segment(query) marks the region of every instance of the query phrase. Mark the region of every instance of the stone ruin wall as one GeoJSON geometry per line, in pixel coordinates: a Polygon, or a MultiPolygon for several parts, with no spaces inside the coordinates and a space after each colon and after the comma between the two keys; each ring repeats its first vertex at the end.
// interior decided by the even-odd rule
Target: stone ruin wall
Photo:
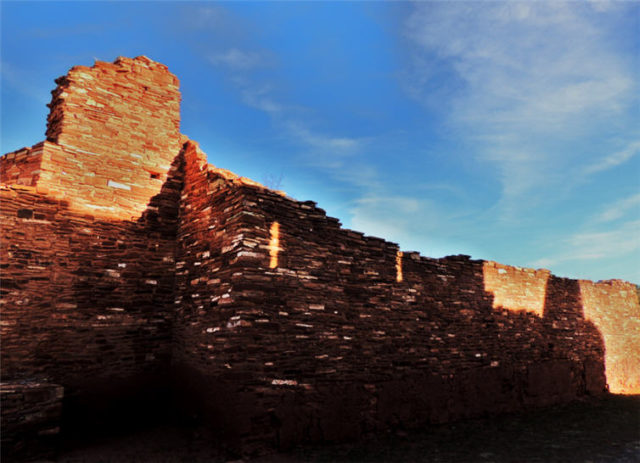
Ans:
{"type": "Polygon", "coordinates": [[[596,283],[586,280],[579,280],[585,317],[597,326],[603,337],[606,346],[605,357],[605,363],[608,386],[611,392],[625,394],[640,394],[640,317],[639,288],[631,283],[620,280],[612,280],[596,283]]]}
{"type": "Polygon", "coordinates": [[[97,62],[92,69],[79,65],[57,80],[58,86],[53,92],[46,142],[0,157],[2,180],[2,300],[3,376],[18,378],[33,376],[56,377],[68,384],[71,378],[127,376],[129,371],[158,357],[168,359],[169,346],[156,347],[165,353],[157,356],[137,337],[160,337],[169,342],[168,316],[173,296],[175,235],[182,179],[178,161],[181,144],[177,80],[165,66],[142,57],[136,59],[120,58],[113,63],[97,62]],[[149,171],[155,172],[159,178],[151,178],[149,171]],[[113,361],[116,355],[125,361],[113,361]]]}
{"type": "Polygon", "coordinates": [[[150,199],[159,193],[170,172],[172,163],[179,153],[183,142],[179,132],[180,115],[179,108],[181,98],[176,77],[168,71],[167,67],[142,56],[135,59],[119,58],[113,63],[98,62],[92,67],[76,66],[65,76],[55,79],[58,85],[52,93],[45,141],[37,145],[10,153],[0,158],[0,171],[3,183],[37,186],[49,195],[67,200],[71,209],[104,218],[116,218],[128,220],[139,217],[148,207],[150,199]]]}
{"type": "MultiPolygon", "coordinates": [[[[164,66],[144,58],[122,58],[113,63],[97,62],[93,68],[74,67],[53,93],[47,141],[0,157],[0,194],[1,236],[0,245],[2,314],[0,324],[2,343],[2,381],[13,381],[8,390],[32,398],[58,384],[64,385],[65,409],[95,417],[106,414],[121,397],[151,395],[165,383],[170,359],[175,265],[175,237],[182,180],[178,158],[183,141],[179,133],[179,95],[177,79],[164,66]]],[[[3,423],[19,422],[7,413],[21,414],[21,408],[3,407],[3,423]]],[[[11,449],[15,432],[3,432],[3,449],[11,449]]]]}
{"type": "MultiPolygon", "coordinates": [[[[614,393],[640,394],[640,316],[639,288],[634,284],[620,280],[612,280],[597,282],[586,280],[577,280],[580,298],[581,316],[595,325],[602,336],[606,347],[605,354],[606,373],[609,390],[614,393]]],[[[548,270],[542,269],[538,270],[509,266],[493,262],[484,262],[484,289],[494,296],[493,306],[526,311],[545,317],[545,297],[549,291],[549,282],[556,278],[548,270]]]]}
{"type": "Polygon", "coordinates": [[[31,147],[26,147],[11,153],[6,154],[0,158],[0,176],[2,183],[7,185],[11,184],[13,185],[36,186],[40,177],[40,168],[42,160],[45,142],[41,142],[31,147]]]}
{"type": "MultiPolygon", "coordinates": [[[[248,453],[286,447],[297,442],[350,439],[383,430],[560,402],[606,390],[627,393],[640,391],[640,306],[635,285],[615,280],[597,283],[555,277],[546,270],[522,269],[461,256],[433,259],[399,251],[397,245],[345,229],[311,202],[299,202],[208,164],[196,144],[179,135],[177,80],[164,66],[142,57],[73,68],[54,90],[46,142],[0,157],[2,181],[0,264],[2,269],[2,380],[64,385],[66,409],[111,402],[97,399],[172,384],[180,405],[205,417],[230,446],[248,453]]],[[[2,424],[15,420],[20,407],[12,407],[2,424]]]]}
{"type": "Polygon", "coordinates": [[[185,150],[186,171],[177,248],[177,304],[173,366],[182,384],[191,387],[184,396],[195,397],[228,440],[240,438],[243,448],[257,450],[266,442],[281,449],[300,441],[327,441],[353,438],[393,427],[407,427],[566,401],[583,395],[602,393],[605,389],[603,336],[596,325],[584,316],[579,281],[551,276],[549,272],[521,269],[459,256],[431,260],[414,253],[399,253],[397,245],[342,228],[312,202],[297,202],[266,189],[224,179],[202,161],[190,162],[201,157],[195,144],[185,150]],[[500,275],[501,283],[489,288],[492,274],[500,275]],[[505,302],[517,296],[520,304],[510,308],[505,302]]]}

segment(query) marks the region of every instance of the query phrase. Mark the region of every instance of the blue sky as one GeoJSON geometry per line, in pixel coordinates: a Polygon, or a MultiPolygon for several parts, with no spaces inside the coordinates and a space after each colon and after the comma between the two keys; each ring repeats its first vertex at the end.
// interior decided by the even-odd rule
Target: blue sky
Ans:
{"type": "Polygon", "coordinates": [[[279,187],[298,200],[312,199],[345,226],[400,243],[402,248],[435,257],[461,253],[513,265],[550,268],[556,275],[597,280],[617,278],[640,282],[640,4],[629,2],[342,2],[338,3],[246,2],[1,2],[2,153],[43,140],[53,80],[74,65],[92,65],[94,60],[113,61],[116,57],[144,55],[168,65],[182,82],[182,132],[199,142],[213,164],[279,187]]]}

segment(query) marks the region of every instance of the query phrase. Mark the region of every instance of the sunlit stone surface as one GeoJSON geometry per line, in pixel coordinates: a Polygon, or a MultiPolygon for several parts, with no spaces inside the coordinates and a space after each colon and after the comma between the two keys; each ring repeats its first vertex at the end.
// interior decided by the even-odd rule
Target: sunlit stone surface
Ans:
{"type": "Polygon", "coordinates": [[[191,417],[200,416],[234,455],[262,453],[303,442],[340,441],[385,431],[564,402],[607,391],[627,393],[640,390],[640,308],[636,286],[616,280],[596,283],[556,277],[546,270],[524,269],[458,256],[435,259],[400,251],[396,244],[341,227],[312,201],[301,202],[211,164],[195,142],[179,134],[179,81],[161,64],[140,56],[71,69],[53,93],[46,141],[0,157],[0,195],[2,292],[0,326],[2,357],[2,454],[44,447],[61,430],[56,421],[63,414],[68,424],[90,429],[127,403],[127,421],[171,405],[191,417]],[[33,420],[23,421],[27,408],[33,420]]]}

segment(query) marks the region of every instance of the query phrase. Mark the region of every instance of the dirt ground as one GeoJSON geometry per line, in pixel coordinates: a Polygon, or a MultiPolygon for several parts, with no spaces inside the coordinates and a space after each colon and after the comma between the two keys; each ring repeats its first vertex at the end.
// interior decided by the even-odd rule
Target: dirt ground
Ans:
{"type": "MultiPolygon", "coordinates": [[[[640,395],[630,396],[610,395],[606,397],[517,414],[471,420],[444,425],[426,427],[418,431],[389,433],[372,440],[349,444],[299,447],[288,453],[271,455],[250,461],[257,463],[342,462],[467,462],[471,463],[498,462],[565,462],[598,463],[602,462],[635,463],[640,462],[640,395]]],[[[215,463],[227,461],[221,452],[193,428],[162,425],[122,436],[97,438],[72,448],[62,449],[54,462],[65,463],[114,463],[125,462],[147,463],[210,462],[215,463]]]]}

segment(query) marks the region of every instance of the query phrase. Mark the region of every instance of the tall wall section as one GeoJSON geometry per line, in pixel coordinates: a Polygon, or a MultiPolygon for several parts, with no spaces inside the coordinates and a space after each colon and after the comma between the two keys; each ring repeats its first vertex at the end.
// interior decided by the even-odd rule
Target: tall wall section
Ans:
{"type": "Polygon", "coordinates": [[[144,58],[120,59],[113,64],[97,62],[92,68],[76,67],[57,81],[61,84],[54,92],[46,141],[0,158],[2,178],[0,209],[0,267],[2,272],[0,333],[2,337],[2,380],[28,384],[50,383],[64,386],[65,416],[71,411],[83,413],[89,421],[110,410],[115,399],[129,396],[150,397],[166,383],[170,352],[175,266],[175,242],[182,177],[177,80],[164,66],[144,58]]]}
{"type": "Polygon", "coordinates": [[[98,62],[92,67],[76,66],[66,75],[57,79],[58,86],[52,93],[45,141],[29,149],[23,149],[0,158],[0,172],[3,183],[36,186],[49,195],[67,200],[71,209],[99,217],[129,220],[140,216],[147,208],[151,199],[160,193],[183,143],[179,131],[180,115],[179,111],[180,97],[177,78],[163,65],[143,57],[133,58],[118,58],[114,63],[98,62]]]}

